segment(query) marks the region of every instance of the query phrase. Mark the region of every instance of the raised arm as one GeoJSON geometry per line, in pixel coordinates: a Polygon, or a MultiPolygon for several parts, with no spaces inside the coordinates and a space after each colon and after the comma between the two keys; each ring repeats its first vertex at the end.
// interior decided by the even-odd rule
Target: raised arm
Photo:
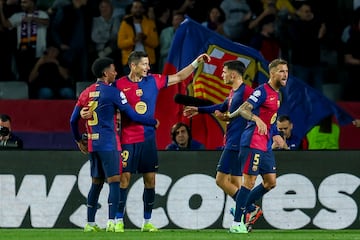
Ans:
{"type": "Polygon", "coordinates": [[[175,74],[169,75],[168,78],[168,86],[170,86],[180,82],[184,80],[191,75],[191,74],[199,65],[200,64],[206,61],[206,62],[210,62],[211,58],[208,54],[204,53],[204,54],[199,55],[193,62],[175,74]]]}

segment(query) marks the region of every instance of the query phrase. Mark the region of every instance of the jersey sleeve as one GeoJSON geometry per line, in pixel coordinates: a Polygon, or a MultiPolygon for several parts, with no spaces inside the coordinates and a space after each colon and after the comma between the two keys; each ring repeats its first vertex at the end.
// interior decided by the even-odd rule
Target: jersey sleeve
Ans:
{"type": "Polygon", "coordinates": [[[76,105],[74,108],[70,118],[70,124],[73,137],[75,141],[77,141],[81,140],[81,136],[79,130],[78,124],[80,117],[80,115],[81,107],[76,105]]]}
{"type": "Polygon", "coordinates": [[[227,109],[227,98],[223,103],[209,106],[198,107],[198,112],[201,113],[213,113],[217,110],[222,111],[220,112],[225,112],[227,109]]]}
{"type": "Polygon", "coordinates": [[[168,76],[166,75],[156,74],[152,74],[153,78],[154,77],[156,84],[157,88],[160,89],[167,87],[168,81],[168,76]]]}
{"type": "Polygon", "coordinates": [[[244,101],[249,98],[252,93],[253,93],[254,89],[247,85],[245,86],[244,95],[244,101]]]}
{"type": "Polygon", "coordinates": [[[260,86],[254,90],[250,96],[246,101],[250,103],[253,107],[253,109],[255,109],[259,107],[266,99],[266,95],[267,95],[265,90],[264,87],[260,86]]]}
{"type": "Polygon", "coordinates": [[[89,88],[87,88],[83,91],[82,91],[77,101],[76,106],[81,107],[87,106],[87,105],[89,101],[89,88]]]}

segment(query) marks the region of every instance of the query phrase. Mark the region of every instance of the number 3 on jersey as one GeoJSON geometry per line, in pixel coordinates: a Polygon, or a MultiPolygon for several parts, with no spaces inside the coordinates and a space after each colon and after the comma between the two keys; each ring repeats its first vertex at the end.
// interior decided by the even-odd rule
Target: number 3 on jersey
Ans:
{"type": "Polygon", "coordinates": [[[93,126],[98,124],[98,119],[96,111],[95,111],[98,105],[98,101],[90,101],[88,104],[89,110],[92,111],[92,120],[87,120],[88,127],[89,126],[93,126]]]}

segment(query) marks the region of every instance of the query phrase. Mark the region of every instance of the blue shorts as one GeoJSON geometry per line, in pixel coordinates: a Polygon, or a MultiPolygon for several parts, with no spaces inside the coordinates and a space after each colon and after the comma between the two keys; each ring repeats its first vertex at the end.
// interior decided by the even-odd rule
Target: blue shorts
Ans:
{"type": "Polygon", "coordinates": [[[122,144],[122,152],[123,166],[122,171],[124,172],[137,173],[141,173],[158,172],[158,156],[156,143],[155,138],[151,138],[139,143],[129,144],[122,144]]]}
{"type": "Polygon", "coordinates": [[[266,151],[266,152],[256,149],[254,149],[246,147],[241,147],[240,154],[240,159],[242,163],[243,169],[243,173],[250,175],[261,175],[269,173],[276,173],[276,165],[274,155],[272,151],[266,151]]]}
{"type": "Polygon", "coordinates": [[[96,178],[101,178],[103,179],[111,177],[120,174],[120,152],[118,151],[94,151],[96,152],[91,152],[89,153],[90,163],[91,173],[91,177],[96,178]]]}
{"type": "Polygon", "coordinates": [[[229,174],[233,176],[242,176],[242,173],[241,162],[239,158],[239,151],[234,150],[224,149],[218,162],[217,168],[216,169],[217,171],[225,174],[229,174]]]}

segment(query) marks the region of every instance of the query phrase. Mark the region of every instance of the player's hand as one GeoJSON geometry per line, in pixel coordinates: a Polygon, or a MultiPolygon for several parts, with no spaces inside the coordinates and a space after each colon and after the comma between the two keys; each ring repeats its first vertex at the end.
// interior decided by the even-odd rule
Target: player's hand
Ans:
{"type": "Polygon", "coordinates": [[[207,54],[206,53],[199,55],[197,59],[196,59],[198,63],[206,62],[210,62],[211,61],[211,57],[207,54]]]}
{"type": "Polygon", "coordinates": [[[255,120],[256,124],[258,128],[258,133],[261,135],[266,135],[267,133],[267,126],[261,119],[257,117],[255,120]]]}
{"type": "Polygon", "coordinates": [[[356,119],[352,122],[353,124],[353,125],[359,128],[360,126],[360,119],[356,119]]]}
{"type": "Polygon", "coordinates": [[[229,115],[228,112],[223,113],[218,110],[217,109],[214,113],[216,117],[223,121],[230,121],[229,115]]]}
{"type": "Polygon", "coordinates": [[[88,154],[88,148],[87,141],[82,139],[83,140],[78,141],[77,143],[78,147],[83,154],[88,154]]]}
{"type": "Polygon", "coordinates": [[[160,124],[160,122],[157,118],[156,120],[157,124],[154,126],[156,130],[157,128],[158,130],[158,128],[160,124]]]}
{"type": "Polygon", "coordinates": [[[85,107],[81,109],[80,114],[81,118],[86,119],[84,120],[90,119],[92,118],[93,112],[88,108],[90,107],[85,107]]]}
{"type": "Polygon", "coordinates": [[[192,106],[186,106],[183,111],[183,115],[186,117],[190,118],[198,114],[198,107],[192,106]]]}

